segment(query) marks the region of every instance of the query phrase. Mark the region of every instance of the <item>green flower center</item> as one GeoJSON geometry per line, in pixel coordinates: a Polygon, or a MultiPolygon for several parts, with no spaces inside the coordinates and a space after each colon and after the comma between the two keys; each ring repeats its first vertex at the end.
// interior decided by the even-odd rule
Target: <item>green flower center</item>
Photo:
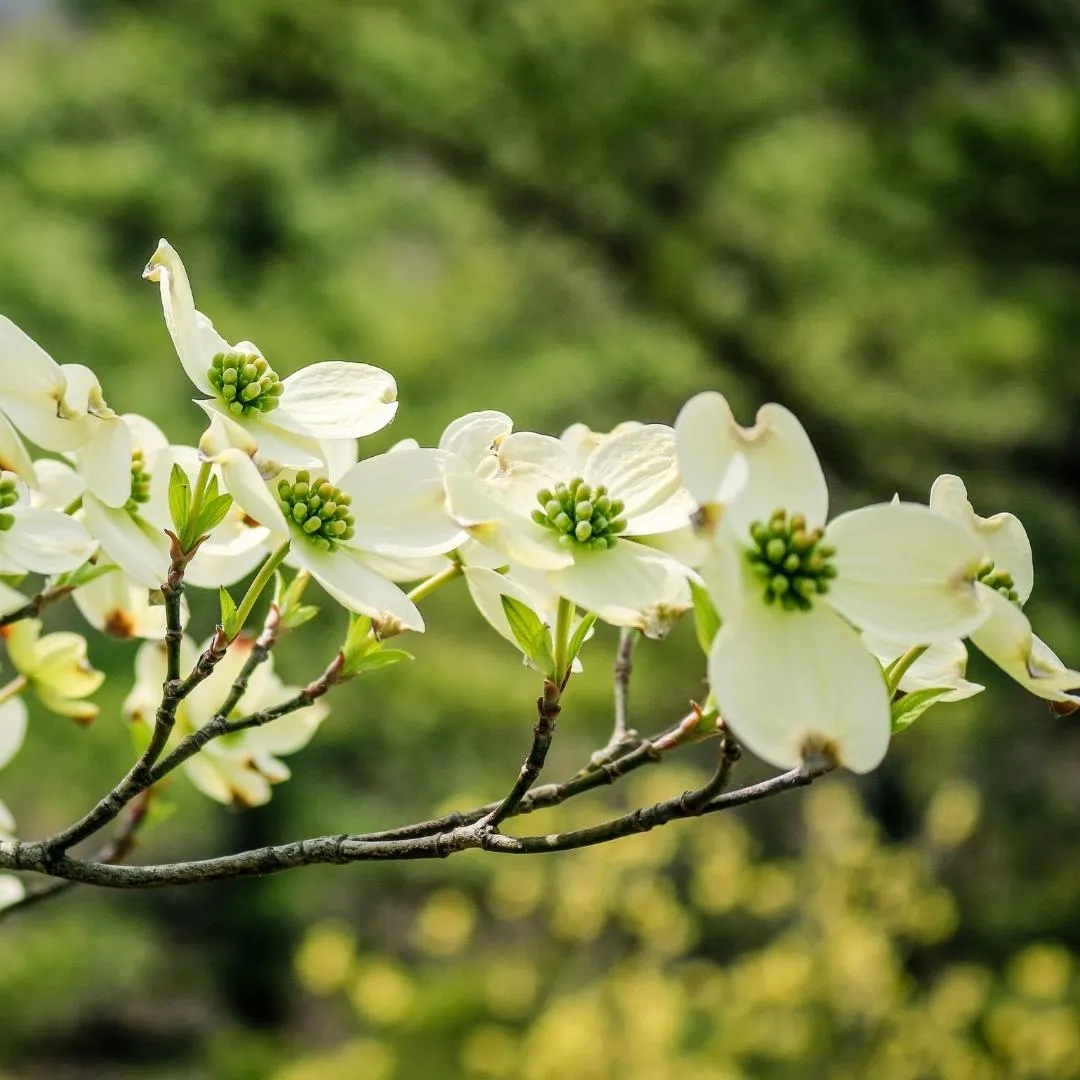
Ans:
{"type": "Polygon", "coordinates": [[[605,550],[615,546],[618,534],[627,528],[626,520],[619,516],[624,509],[624,501],[610,497],[604,484],[592,487],[579,478],[574,478],[568,483],[558,483],[553,490],[543,489],[538,492],[537,500],[541,508],[532,512],[533,522],[557,532],[560,544],[569,547],[578,547],[588,550],[605,550]]]}
{"type": "Polygon", "coordinates": [[[297,472],[295,481],[291,483],[283,479],[278,484],[279,499],[287,518],[307,540],[324,551],[334,551],[340,543],[353,538],[355,520],[349,509],[351,498],[329,482],[325,476],[311,480],[308,471],[297,472]]]}
{"type": "Polygon", "coordinates": [[[15,522],[14,515],[2,513],[3,510],[16,504],[18,500],[18,495],[15,482],[9,479],[0,480],[0,532],[9,530],[15,522]]]}
{"type": "Polygon", "coordinates": [[[151,479],[150,474],[146,467],[143,451],[137,449],[132,452],[131,467],[131,485],[129,497],[124,508],[130,513],[135,513],[140,505],[149,501],[151,479]]]}
{"type": "Polygon", "coordinates": [[[824,532],[820,529],[809,530],[802,514],[789,516],[784,510],[776,510],[767,523],[755,521],[750,530],[754,546],[747,554],[752,570],[764,583],[764,597],[767,604],[779,603],[785,610],[811,610],[813,598],[828,592],[828,583],[837,573],[831,561],[836,549],[821,543],[824,532]]]}
{"type": "Polygon", "coordinates": [[[976,574],[976,580],[993,589],[999,593],[1012,603],[1019,607],[1020,602],[1013,577],[1010,573],[996,569],[995,565],[992,560],[986,559],[979,567],[976,574]]]}
{"type": "Polygon", "coordinates": [[[231,350],[225,353],[215,355],[207,374],[209,381],[235,416],[249,418],[271,411],[278,407],[280,397],[283,392],[283,386],[277,374],[261,355],[231,350]]]}

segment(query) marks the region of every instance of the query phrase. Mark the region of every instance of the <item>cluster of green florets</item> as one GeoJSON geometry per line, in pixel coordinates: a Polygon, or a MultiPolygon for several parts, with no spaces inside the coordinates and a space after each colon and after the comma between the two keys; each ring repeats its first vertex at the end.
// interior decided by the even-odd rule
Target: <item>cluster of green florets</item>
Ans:
{"type": "Polygon", "coordinates": [[[1020,602],[1015,586],[1015,581],[1011,574],[1005,571],[998,570],[992,560],[985,559],[976,572],[976,580],[999,593],[1012,603],[1019,606],[1020,602]]]}
{"type": "Polygon", "coordinates": [[[131,484],[130,493],[125,508],[130,512],[135,512],[140,504],[148,502],[150,498],[151,477],[146,465],[143,451],[137,449],[132,452],[131,467],[131,484]]]}
{"type": "Polygon", "coordinates": [[[299,471],[291,484],[283,478],[278,485],[278,495],[286,516],[312,544],[326,551],[334,551],[341,542],[351,539],[355,533],[354,518],[349,509],[352,498],[330,483],[326,477],[320,477],[312,481],[307,471],[299,471]]]}
{"type": "Polygon", "coordinates": [[[618,534],[627,528],[626,520],[619,516],[624,509],[624,501],[610,497],[604,484],[592,487],[579,478],[574,478],[568,484],[558,483],[553,490],[543,489],[536,496],[541,509],[532,511],[532,518],[536,523],[559,533],[559,542],[566,546],[577,546],[592,550],[605,550],[615,546],[618,534]]]}
{"type": "Polygon", "coordinates": [[[210,383],[221,396],[231,413],[239,417],[250,418],[277,408],[284,388],[277,374],[262,356],[233,350],[215,355],[207,374],[210,383]]]}
{"type": "Polygon", "coordinates": [[[789,517],[784,510],[776,510],[768,522],[755,522],[750,529],[754,547],[747,555],[753,570],[764,582],[766,603],[778,603],[786,610],[810,611],[814,597],[828,592],[828,581],[836,576],[836,570],[830,561],[836,549],[821,543],[823,535],[822,529],[808,529],[804,516],[796,514],[789,517]]]}
{"type": "Polygon", "coordinates": [[[11,528],[15,520],[11,514],[6,514],[1,511],[16,504],[19,498],[14,480],[4,479],[0,482],[0,531],[6,531],[11,528]]]}

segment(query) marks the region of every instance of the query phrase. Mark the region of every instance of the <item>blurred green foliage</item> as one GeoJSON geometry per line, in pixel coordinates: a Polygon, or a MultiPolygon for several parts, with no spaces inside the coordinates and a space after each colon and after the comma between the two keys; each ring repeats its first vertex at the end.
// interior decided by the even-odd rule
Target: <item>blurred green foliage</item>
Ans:
{"type": "MultiPolygon", "coordinates": [[[[1074,0],[807,4],[799,0],[533,0],[512,4],[435,0],[157,0],[68,0],[0,24],[0,308],[60,360],[94,367],[114,408],[144,412],[191,441],[200,421],[141,269],[162,234],[184,255],[200,303],[230,339],[253,337],[280,372],[333,355],[368,360],[396,374],[403,408],[374,450],[409,434],[429,443],[462,411],[501,407],[525,429],[672,417],[688,394],[722,388],[747,422],[761,400],[782,400],[802,416],[829,467],[837,505],[901,494],[922,499],[938,471],[962,473],[981,512],[1012,508],[1030,527],[1039,575],[1030,610],[1038,628],[1074,664],[1080,656],[1079,439],[1080,98],[1075,89],[1080,10],[1074,0]]],[[[973,661],[986,700],[929,714],[858,789],[872,827],[840,781],[739,814],[558,861],[319,870],[163,896],[72,895],[0,929],[0,1067],[15,1077],[264,1077],[563,1076],[738,1077],[1077,1077],[1075,967],[1080,947],[1079,733],[973,661]],[[946,842],[921,824],[955,791],[983,793],[969,836],[946,842]],[[950,916],[929,934],[917,913],[933,897],[950,916]],[[773,912],[754,908],[769,891],[789,897],[773,912]]],[[[268,808],[234,815],[175,785],[176,814],[148,836],[141,858],[185,857],[307,834],[386,825],[503,791],[527,743],[535,683],[458,595],[434,597],[415,664],[366,677],[333,699],[333,716],[268,808]]],[[[99,722],[86,733],[37,715],[26,749],[3,776],[4,796],[31,837],[66,823],[127,766],[131,743],[117,712],[133,648],[94,641],[94,660],[115,675],[99,722]]],[[[633,722],[657,729],[700,691],[701,663],[685,626],[665,646],[640,649],[633,722]]],[[[571,771],[607,734],[609,636],[599,635],[562,719],[551,771],[571,771]]],[[[333,647],[343,622],[328,613],[296,635],[278,662],[286,678],[307,678],[333,647]]]]}

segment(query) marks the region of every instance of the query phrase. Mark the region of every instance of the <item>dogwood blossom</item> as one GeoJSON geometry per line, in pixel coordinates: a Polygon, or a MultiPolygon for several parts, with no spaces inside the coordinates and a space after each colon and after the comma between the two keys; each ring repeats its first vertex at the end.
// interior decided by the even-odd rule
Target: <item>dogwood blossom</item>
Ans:
{"type": "Polygon", "coordinates": [[[1080,672],[1068,669],[1047,645],[1033,633],[1030,623],[1022,610],[1032,591],[1034,577],[1031,545],[1023,525],[1015,515],[1003,512],[987,518],[977,515],[968,499],[965,485],[959,477],[946,474],[937,478],[931,489],[930,506],[932,510],[962,527],[983,546],[984,559],[977,571],[976,592],[986,614],[986,620],[970,633],[970,640],[999,667],[1036,696],[1053,701],[1080,704],[1080,672]]]}
{"type": "Polygon", "coordinates": [[[209,416],[220,415],[235,439],[244,432],[256,441],[260,458],[293,468],[318,467],[323,463],[318,441],[357,438],[380,430],[392,420],[398,407],[395,379],[382,369],[359,363],[331,361],[310,365],[282,379],[254,343],[245,340],[232,345],[217,332],[209,319],[196,309],[186,271],[176,251],[163,238],[146,267],[144,277],[159,284],[166,324],[185,372],[205,398],[197,402],[209,416]]]}
{"type": "Polygon", "coordinates": [[[826,526],[828,495],[824,474],[801,423],[781,405],[764,405],[753,428],[740,428],[721,394],[706,392],[688,401],[675,424],[681,475],[700,506],[695,520],[712,549],[700,569],[724,622],[711,647],[708,664],[711,689],[725,721],[749,749],[774,765],[790,767],[818,755],[862,773],[875,768],[886,752],[890,733],[890,708],[881,667],[854,627],[876,633],[900,644],[932,644],[968,634],[986,617],[974,586],[983,551],[973,536],[920,505],[898,504],[870,506],[841,515],[826,526]],[[726,506],[718,498],[734,461],[741,455],[745,463],[745,484],[726,506]]]}
{"type": "Polygon", "coordinates": [[[280,474],[271,486],[263,479],[250,456],[234,448],[225,448],[209,459],[219,465],[230,493],[249,516],[270,531],[272,546],[289,542],[289,561],[306,570],[333,597],[350,610],[370,616],[378,625],[392,620],[398,628],[423,630],[421,613],[398,586],[372,568],[367,560],[423,558],[455,550],[465,535],[446,513],[443,485],[443,454],[439,450],[419,448],[395,451],[357,462],[334,482],[304,470],[280,474]]]}
{"type": "Polygon", "coordinates": [[[573,448],[552,437],[529,432],[509,434],[498,445],[494,466],[486,474],[468,469],[452,458],[447,466],[446,481],[451,514],[473,538],[500,553],[510,564],[545,571],[550,589],[614,625],[636,626],[647,632],[662,629],[691,606],[685,568],[641,541],[650,536],[684,528],[693,503],[678,479],[673,429],[658,425],[640,425],[609,436],[580,461],[573,448]]]}
{"type": "MultiPolygon", "coordinates": [[[[271,798],[271,785],[288,779],[290,772],[278,756],[291,754],[306,746],[329,711],[323,702],[317,702],[263,725],[209,741],[201,753],[188,759],[182,766],[192,783],[207,796],[222,803],[249,806],[261,805],[271,798]]],[[[249,655],[255,641],[243,635],[233,643],[211,676],[194,688],[178,707],[171,745],[201,728],[216,714],[249,655]]],[[[136,681],[122,708],[131,721],[152,728],[167,668],[163,644],[148,641],[139,648],[135,661],[136,681]]],[[[295,695],[300,688],[288,686],[274,673],[272,656],[252,671],[247,687],[230,716],[232,720],[279,703],[295,695]]],[[[184,637],[181,644],[181,662],[184,670],[191,670],[199,653],[191,639],[184,637]]]]}

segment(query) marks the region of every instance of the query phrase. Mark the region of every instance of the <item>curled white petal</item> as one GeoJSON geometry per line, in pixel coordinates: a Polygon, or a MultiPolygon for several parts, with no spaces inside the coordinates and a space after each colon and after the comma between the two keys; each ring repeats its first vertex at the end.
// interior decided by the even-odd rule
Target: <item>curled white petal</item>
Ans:
{"type": "Polygon", "coordinates": [[[722,716],[740,741],[760,758],[779,768],[798,767],[808,754],[825,754],[855,772],[869,772],[879,764],[887,751],[891,730],[890,709],[881,667],[854,630],[825,605],[816,605],[808,612],[787,612],[776,606],[747,602],[735,620],[725,621],[713,644],[709,658],[709,681],[722,716]]]}
{"type": "Polygon", "coordinates": [[[990,614],[984,623],[970,635],[970,640],[991,660],[1034,695],[1051,701],[1080,702],[1080,672],[1068,669],[1045,643],[1034,635],[1029,621],[1020,609],[995,590],[979,584],[977,588],[981,600],[990,614]]]}
{"type": "Polygon", "coordinates": [[[143,273],[145,279],[159,284],[165,322],[184,370],[199,390],[208,395],[215,393],[206,375],[214,356],[229,349],[229,344],[217,333],[209,319],[196,310],[188,277],[180,257],[166,240],[162,239],[143,273]]]}
{"type": "Polygon", "coordinates": [[[378,622],[390,616],[401,623],[406,629],[424,631],[424,621],[418,609],[400,588],[364,564],[356,554],[343,546],[332,552],[323,551],[299,537],[292,546],[290,559],[308,571],[331,596],[349,610],[370,616],[378,622]]]}
{"type": "Polygon", "coordinates": [[[602,551],[586,551],[578,554],[571,566],[548,573],[547,579],[554,590],[609,624],[636,628],[652,637],[662,637],[691,606],[685,568],[649,548],[623,539],[612,548],[602,551]]]}
{"type": "Polygon", "coordinates": [[[996,569],[1011,574],[1021,606],[1029,599],[1033,584],[1033,562],[1031,545],[1025,529],[1017,517],[1011,513],[1003,512],[985,518],[976,514],[968,498],[965,485],[959,477],[947,474],[937,477],[931,489],[930,506],[933,511],[951,519],[979,537],[996,569]]]}
{"type": "Polygon", "coordinates": [[[499,445],[513,429],[513,420],[505,414],[497,411],[481,411],[467,414],[453,421],[444,431],[439,442],[439,448],[457,456],[471,469],[477,469],[486,459],[494,458],[499,445]]]}
{"type": "MultiPolygon", "coordinates": [[[[674,430],[664,425],[652,424],[632,427],[603,439],[585,463],[583,478],[591,485],[604,484],[611,494],[624,502],[624,516],[629,520],[641,517],[674,499],[682,485],[677,462],[674,430]]],[[[663,528],[641,529],[633,531],[667,531],[663,528]]],[[[672,526],[677,527],[685,522],[684,516],[672,526]]],[[[692,508],[688,493],[686,506],[692,508]]]]}
{"type": "Polygon", "coordinates": [[[731,501],[727,512],[733,528],[745,535],[754,521],[767,521],[776,509],[803,514],[812,528],[824,524],[828,507],[827,486],[818,458],[802,425],[789,410],[774,403],[766,404],[758,411],[753,428],[742,428],[735,420],[727,400],[719,393],[707,392],[690,399],[680,413],[675,426],[679,466],[685,485],[702,505],[731,501]],[[745,456],[747,480],[739,496],[733,499],[721,490],[730,479],[728,471],[737,454],[745,456]]]}
{"type": "Polygon", "coordinates": [[[320,468],[324,465],[320,444],[314,435],[297,434],[260,417],[250,419],[235,417],[224,403],[216,399],[196,401],[209,418],[219,417],[221,421],[210,437],[215,441],[210,451],[200,440],[200,448],[209,455],[219,447],[222,440],[256,458],[265,475],[270,475],[282,467],[297,468],[320,468]]]}
{"type": "Polygon", "coordinates": [[[17,512],[7,511],[14,520],[11,526],[6,532],[0,532],[0,561],[16,565],[23,570],[50,575],[73,570],[87,561],[99,545],[78,521],[57,511],[32,507],[20,507],[17,512]]]}
{"type": "Polygon", "coordinates": [[[164,532],[153,529],[149,524],[121,509],[112,508],[97,500],[93,495],[87,494],[84,499],[83,512],[88,529],[98,540],[111,561],[146,589],[158,589],[164,581],[170,563],[169,544],[164,532]]]}
{"type": "Polygon", "coordinates": [[[352,498],[355,518],[355,534],[349,545],[387,557],[420,557],[443,554],[454,549],[467,538],[465,532],[448,516],[442,466],[448,457],[444,452],[422,448],[395,451],[357,462],[340,477],[338,487],[352,498]]]}
{"type": "MultiPolygon", "coordinates": [[[[944,703],[960,701],[978,694],[985,688],[966,679],[968,653],[962,641],[955,639],[927,647],[902,676],[898,688],[905,693],[931,689],[947,689],[937,700],[944,703]]],[[[904,648],[874,635],[863,633],[863,642],[886,667],[904,653],[904,648]]]]}
{"type": "Polygon", "coordinates": [[[865,507],[839,516],[826,528],[825,541],[836,548],[834,563],[838,575],[831,583],[826,600],[855,625],[901,644],[929,644],[965,636],[986,617],[974,588],[974,578],[983,553],[981,545],[970,533],[919,504],[891,503],[865,507]]]}
{"type": "Polygon", "coordinates": [[[379,431],[391,422],[398,408],[396,382],[388,372],[367,364],[343,361],[327,361],[306,366],[283,380],[284,391],[279,400],[279,409],[269,415],[269,421],[296,434],[311,435],[321,439],[358,438],[379,431]]]}

